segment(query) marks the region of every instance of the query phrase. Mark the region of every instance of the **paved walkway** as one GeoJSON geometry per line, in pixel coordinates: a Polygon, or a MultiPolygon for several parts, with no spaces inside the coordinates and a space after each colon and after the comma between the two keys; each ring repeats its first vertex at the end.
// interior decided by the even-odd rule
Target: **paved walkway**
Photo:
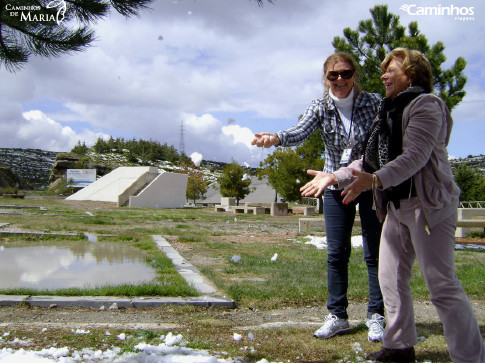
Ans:
{"type": "Polygon", "coordinates": [[[235,302],[227,298],[208,295],[196,297],[136,297],[132,298],[110,297],[87,297],[81,296],[77,297],[55,296],[38,296],[16,295],[0,295],[0,306],[10,306],[24,304],[39,307],[75,307],[105,309],[134,308],[147,308],[168,305],[179,305],[214,306],[226,308],[235,308],[235,302]]]}

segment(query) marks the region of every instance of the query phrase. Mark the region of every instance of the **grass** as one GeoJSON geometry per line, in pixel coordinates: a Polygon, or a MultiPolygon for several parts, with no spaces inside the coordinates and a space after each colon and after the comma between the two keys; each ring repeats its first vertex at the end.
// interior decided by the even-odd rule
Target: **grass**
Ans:
{"type": "MultiPolygon", "coordinates": [[[[0,200],[0,210],[7,204],[34,208],[14,210],[19,214],[1,214],[0,221],[25,230],[74,233],[73,237],[57,236],[0,236],[0,245],[68,242],[82,239],[82,232],[96,233],[100,240],[133,246],[147,254],[147,261],[158,273],[157,283],[134,286],[100,287],[92,290],[68,289],[54,292],[64,295],[191,296],[197,294],[175,272],[173,264],[158,250],[150,235],[162,235],[190,262],[212,281],[222,294],[235,300],[239,308],[266,311],[289,308],[323,307],[328,295],[325,284],[326,251],[301,243],[305,240],[297,234],[299,215],[283,217],[259,216],[213,212],[211,208],[167,210],[137,208],[118,208],[106,203],[70,203],[61,199],[44,199],[0,200]],[[279,256],[275,262],[270,259],[276,252],[279,256]],[[235,255],[241,257],[238,263],[232,261],[235,255]]],[[[235,313],[197,307],[170,308],[170,315],[183,321],[183,327],[175,331],[182,333],[194,348],[224,351],[233,356],[244,356],[249,362],[263,359],[285,361],[353,362],[362,359],[364,353],[379,349],[379,345],[368,343],[365,324],[358,325],[350,334],[327,341],[310,339],[313,327],[281,327],[254,331],[255,341],[248,341],[247,332],[237,331],[246,337],[240,342],[233,341],[232,334],[238,329],[226,315],[235,313]]],[[[485,301],[485,252],[461,250],[455,252],[456,272],[471,300],[485,301]]],[[[92,337],[56,332],[52,337],[60,347],[65,344],[81,347],[98,347],[116,345],[129,351],[141,337],[148,343],[157,342],[164,331],[131,331],[131,340],[120,342],[104,336],[105,330],[92,329],[92,337]]],[[[432,323],[426,324],[420,323],[417,331],[427,339],[417,345],[419,361],[450,362],[441,324],[432,323]]],[[[361,249],[353,249],[349,269],[350,284],[348,296],[351,302],[365,304],[368,293],[366,270],[361,249]]],[[[429,301],[429,294],[419,267],[415,264],[411,285],[415,301],[429,301]]],[[[3,294],[46,294],[50,292],[18,289],[0,291],[3,294]]],[[[159,308],[162,314],[169,308],[159,308]]],[[[356,228],[353,234],[360,234],[360,230],[356,228]]],[[[25,330],[23,336],[30,336],[25,330]]],[[[37,339],[33,331],[32,339],[37,339]]]]}
{"type": "MultiPolygon", "coordinates": [[[[52,295],[65,296],[125,296],[129,297],[144,296],[196,296],[198,295],[196,291],[189,289],[177,288],[173,281],[165,280],[165,284],[170,284],[170,286],[161,285],[154,283],[146,283],[138,285],[132,285],[126,284],[111,286],[104,286],[91,289],[70,288],[50,290],[21,288],[0,290],[0,294],[13,295],[29,295],[27,296],[37,295],[48,296],[52,295]]],[[[176,282],[180,285],[180,280],[176,282]]]]}
{"type": "MultiPolygon", "coordinates": [[[[31,243],[68,242],[83,239],[83,232],[99,234],[99,239],[136,247],[146,253],[148,262],[159,274],[158,282],[162,285],[158,290],[151,285],[138,289],[132,286],[86,290],[74,290],[68,294],[97,295],[101,294],[130,296],[137,294],[191,296],[195,293],[176,272],[173,266],[152,240],[151,235],[157,234],[165,237],[190,261],[222,291],[242,306],[257,305],[261,308],[275,308],[288,305],[312,304],[328,298],[325,286],[326,252],[302,243],[303,239],[296,232],[298,216],[280,217],[244,215],[238,214],[235,221],[233,214],[213,212],[209,209],[186,209],[170,210],[118,208],[106,203],[71,203],[56,198],[42,199],[8,200],[9,204],[30,208],[14,209],[18,214],[3,214],[0,221],[22,229],[55,233],[72,233],[70,237],[51,235],[35,236],[31,235],[3,236],[1,241],[5,245],[26,242],[31,243]],[[234,255],[241,256],[238,263],[231,262],[234,255]],[[183,289],[172,289],[168,286],[183,285],[183,289]],[[277,262],[271,262],[271,257],[277,253],[277,262]]],[[[485,300],[484,280],[485,272],[485,252],[456,250],[456,271],[471,298],[485,300]]],[[[353,249],[349,266],[349,299],[361,301],[366,299],[368,293],[366,271],[361,249],[353,249]]],[[[422,300],[430,298],[420,270],[416,264],[411,284],[415,298],[422,300]]],[[[4,199],[0,204],[6,205],[4,199]]]]}

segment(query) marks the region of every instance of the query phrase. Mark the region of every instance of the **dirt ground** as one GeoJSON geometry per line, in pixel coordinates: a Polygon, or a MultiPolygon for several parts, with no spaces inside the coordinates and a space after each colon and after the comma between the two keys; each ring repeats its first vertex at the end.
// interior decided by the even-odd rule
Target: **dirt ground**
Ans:
{"type": "MultiPolygon", "coordinates": [[[[125,330],[182,328],[198,321],[220,319],[232,322],[228,325],[240,330],[263,329],[278,326],[316,326],[322,323],[326,312],[323,302],[321,307],[314,306],[263,311],[250,307],[239,307],[235,309],[206,308],[202,307],[180,307],[168,306],[145,309],[135,308],[112,310],[103,310],[79,308],[42,308],[22,306],[8,307],[0,307],[0,329],[4,330],[13,329],[31,329],[36,327],[77,329],[96,328],[125,329],[125,330]],[[191,318],[187,320],[187,314],[191,314],[191,318]]],[[[439,322],[438,316],[431,302],[419,302],[414,303],[416,322],[430,323],[439,322]]],[[[351,303],[348,310],[351,324],[356,325],[365,319],[366,309],[365,304],[351,303]]],[[[485,325],[485,301],[471,301],[480,324],[485,325]]]]}

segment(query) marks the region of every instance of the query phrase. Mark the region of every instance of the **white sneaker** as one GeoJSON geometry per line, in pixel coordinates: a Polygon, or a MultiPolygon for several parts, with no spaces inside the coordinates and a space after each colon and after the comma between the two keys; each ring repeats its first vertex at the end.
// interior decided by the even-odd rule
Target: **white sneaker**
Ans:
{"type": "Polygon", "coordinates": [[[371,342],[378,342],[382,341],[383,331],[384,333],[385,322],[385,318],[376,312],[366,323],[366,325],[369,329],[368,334],[368,341],[371,342]]]}
{"type": "Polygon", "coordinates": [[[341,334],[350,331],[350,327],[347,319],[342,319],[332,314],[328,314],[323,325],[318,330],[314,332],[313,336],[317,338],[323,338],[325,339],[330,338],[338,334],[341,334]]]}

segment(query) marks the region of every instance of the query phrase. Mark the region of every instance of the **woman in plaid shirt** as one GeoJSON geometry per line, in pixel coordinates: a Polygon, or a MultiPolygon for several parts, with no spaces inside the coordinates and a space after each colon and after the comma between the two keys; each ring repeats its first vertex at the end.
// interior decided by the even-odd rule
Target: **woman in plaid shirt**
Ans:
{"type": "MultiPolygon", "coordinates": [[[[280,146],[293,146],[303,143],[314,131],[319,130],[325,144],[325,173],[331,173],[357,159],[361,158],[370,127],[374,119],[381,100],[380,95],[360,90],[356,82],[358,63],[347,53],[339,52],[328,57],[324,64],[322,79],[326,85],[323,97],[312,102],[298,124],[286,130],[275,133],[264,132],[255,134],[252,144],[262,147],[280,146]]],[[[384,306],[377,273],[379,244],[381,231],[381,226],[373,209],[372,191],[362,193],[358,199],[346,206],[342,202],[341,190],[333,189],[324,190],[324,213],[328,248],[327,271],[329,298],[327,302],[328,314],[323,325],[313,335],[318,338],[328,338],[350,331],[347,312],[348,266],[351,250],[351,234],[356,212],[356,204],[358,204],[362,227],[364,258],[367,265],[369,285],[369,300],[367,314],[369,331],[368,335],[369,341],[381,341],[384,327],[384,306]]]]}

